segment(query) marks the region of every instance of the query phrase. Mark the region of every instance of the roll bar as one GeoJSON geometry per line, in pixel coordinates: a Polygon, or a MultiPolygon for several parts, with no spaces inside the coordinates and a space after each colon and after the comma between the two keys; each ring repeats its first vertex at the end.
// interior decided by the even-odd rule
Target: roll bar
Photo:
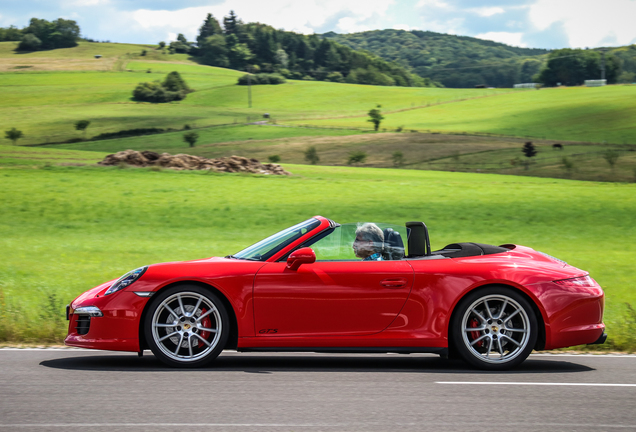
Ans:
{"type": "Polygon", "coordinates": [[[409,231],[408,240],[408,247],[409,257],[424,256],[431,256],[431,249],[429,235],[426,225],[422,222],[414,222],[406,222],[406,226],[409,231]]]}

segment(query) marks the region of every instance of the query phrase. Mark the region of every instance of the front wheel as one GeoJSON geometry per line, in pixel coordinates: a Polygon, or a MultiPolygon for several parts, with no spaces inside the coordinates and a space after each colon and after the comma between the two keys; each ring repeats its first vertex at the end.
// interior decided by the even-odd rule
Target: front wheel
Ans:
{"type": "Polygon", "coordinates": [[[537,339],[538,328],[536,316],[530,304],[522,295],[507,287],[488,287],[468,294],[459,304],[451,324],[452,342],[459,355],[468,363],[478,368],[488,370],[504,370],[517,366],[526,359],[534,347],[537,339]]]}
{"type": "Polygon", "coordinates": [[[179,285],[161,292],[153,298],[148,310],[144,325],[146,339],[154,355],[161,361],[169,366],[184,367],[197,367],[206,365],[216,358],[224,348],[229,334],[229,320],[227,312],[223,304],[217,296],[208,290],[196,285],[179,285]]]}

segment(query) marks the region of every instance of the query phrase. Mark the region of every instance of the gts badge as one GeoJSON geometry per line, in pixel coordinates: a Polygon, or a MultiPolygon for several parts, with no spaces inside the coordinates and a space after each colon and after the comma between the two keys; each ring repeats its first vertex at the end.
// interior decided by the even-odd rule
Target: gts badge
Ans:
{"type": "Polygon", "coordinates": [[[278,331],[278,329],[261,329],[260,331],[259,329],[259,334],[276,334],[278,331]]]}

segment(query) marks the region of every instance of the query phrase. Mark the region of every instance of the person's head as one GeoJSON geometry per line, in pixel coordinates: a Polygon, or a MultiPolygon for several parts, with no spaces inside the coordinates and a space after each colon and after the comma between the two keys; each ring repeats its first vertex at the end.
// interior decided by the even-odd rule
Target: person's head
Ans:
{"type": "Polygon", "coordinates": [[[384,236],[382,230],[376,225],[372,223],[365,223],[356,230],[356,238],[353,244],[353,248],[356,256],[363,259],[374,254],[382,251],[384,236]]]}

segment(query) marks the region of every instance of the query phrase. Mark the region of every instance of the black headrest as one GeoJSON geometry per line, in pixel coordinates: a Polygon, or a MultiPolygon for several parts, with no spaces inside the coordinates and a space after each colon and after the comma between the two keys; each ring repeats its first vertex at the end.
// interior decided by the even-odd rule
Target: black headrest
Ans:
{"type": "Polygon", "coordinates": [[[391,228],[387,228],[383,231],[384,237],[384,255],[385,259],[392,260],[398,260],[404,258],[405,252],[403,241],[399,233],[391,228]]]}

